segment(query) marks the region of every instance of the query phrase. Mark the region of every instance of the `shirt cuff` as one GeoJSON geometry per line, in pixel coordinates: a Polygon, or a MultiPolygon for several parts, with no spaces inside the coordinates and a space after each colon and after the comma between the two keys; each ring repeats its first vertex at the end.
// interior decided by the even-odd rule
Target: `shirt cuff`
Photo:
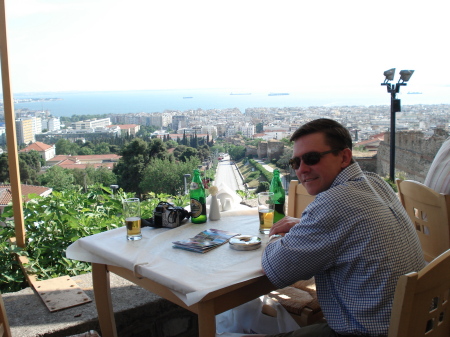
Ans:
{"type": "Polygon", "coordinates": [[[277,234],[273,234],[275,235],[270,236],[269,241],[266,243],[269,244],[273,242],[276,241],[282,237],[282,235],[277,234]]]}

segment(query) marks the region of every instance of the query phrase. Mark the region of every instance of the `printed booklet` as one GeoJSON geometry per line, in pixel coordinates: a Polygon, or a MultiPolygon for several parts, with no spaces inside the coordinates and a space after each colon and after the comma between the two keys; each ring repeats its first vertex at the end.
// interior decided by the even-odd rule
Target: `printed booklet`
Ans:
{"type": "Polygon", "coordinates": [[[208,229],[198,234],[194,237],[186,240],[177,241],[173,242],[173,248],[182,249],[195,252],[201,253],[205,253],[229,241],[229,239],[240,234],[222,230],[214,229],[208,229]]]}

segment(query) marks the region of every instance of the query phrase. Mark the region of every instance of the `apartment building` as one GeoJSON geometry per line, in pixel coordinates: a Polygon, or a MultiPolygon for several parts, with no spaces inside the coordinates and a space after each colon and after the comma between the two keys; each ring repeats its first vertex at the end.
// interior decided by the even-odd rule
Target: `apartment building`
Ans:
{"type": "Polygon", "coordinates": [[[179,130],[187,127],[188,125],[188,120],[189,120],[188,116],[182,115],[177,115],[172,117],[172,129],[175,130],[179,130]]]}
{"type": "Polygon", "coordinates": [[[85,129],[89,129],[104,128],[112,124],[110,118],[104,118],[102,119],[93,119],[82,121],[75,122],[71,124],[71,128],[78,130],[85,129]]]}
{"type": "Polygon", "coordinates": [[[58,117],[52,117],[50,118],[43,118],[42,121],[42,130],[47,129],[45,130],[51,131],[61,130],[61,125],[60,118],[58,117]]]}
{"type": "Polygon", "coordinates": [[[35,136],[33,123],[33,119],[31,118],[20,118],[15,120],[16,126],[16,132],[17,142],[19,145],[22,144],[29,144],[35,141],[35,136]]]}
{"type": "Polygon", "coordinates": [[[42,119],[39,117],[31,117],[33,125],[33,131],[34,135],[43,133],[42,132],[42,119]]]}
{"type": "Polygon", "coordinates": [[[255,126],[251,124],[247,123],[245,123],[245,125],[240,126],[239,129],[244,137],[251,138],[255,133],[255,126]]]}
{"type": "Polygon", "coordinates": [[[212,125],[204,125],[206,126],[202,126],[200,132],[203,134],[209,134],[211,139],[212,136],[212,139],[216,139],[218,134],[217,127],[212,125]]]}

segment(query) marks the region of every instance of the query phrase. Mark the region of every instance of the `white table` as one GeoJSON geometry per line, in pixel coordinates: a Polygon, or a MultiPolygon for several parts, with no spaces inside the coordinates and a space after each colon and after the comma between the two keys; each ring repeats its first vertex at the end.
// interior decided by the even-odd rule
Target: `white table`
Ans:
{"type": "Polygon", "coordinates": [[[143,239],[139,241],[127,241],[124,227],[80,239],[68,248],[66,254],[68,258],[90,262],[92,266],[94,292],[102,336],[117,336],[110,293],[109,272],[114,273],[197,314],[199,327],[199,336],[204,337],[215,336],[215,315],[249,301],[275,289],[263,273],[261,263],[261,255],[268,237],[258,233],[259,223],[257,210],[241,206],[238,210],[221,213],[221,219],[217,221],[209,221],[204,224],[193,224],[189,222],[175,229],[142,228],[143,239]],[[252,251],[238,251],[230,249],[228,243],[203,254],[172,248],[172,242],[190,238],[208,228],[220,229],[250,235],[258,235],[263,239],[262,248],[252,251]]]}

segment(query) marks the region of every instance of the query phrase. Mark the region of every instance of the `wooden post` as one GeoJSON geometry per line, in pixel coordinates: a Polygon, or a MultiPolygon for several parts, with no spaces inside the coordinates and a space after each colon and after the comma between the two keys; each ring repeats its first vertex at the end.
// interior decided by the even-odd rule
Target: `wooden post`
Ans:
{"type": "Polygon", "coordinates": [[[16,137],[15,116],[12,91],[11,89],[9,67],[7,39],[6,22],[6,17],[5,0],[0,0],[0,50],[3,93],[4,115],[6,127],[7,145],[8,154],[9,174],[11,187],[14,216],[16,238],[18,246],[24,248],[25,246],[25,233],[23,213],[19,166],[18,157],[18,150],[16,137]]]}

